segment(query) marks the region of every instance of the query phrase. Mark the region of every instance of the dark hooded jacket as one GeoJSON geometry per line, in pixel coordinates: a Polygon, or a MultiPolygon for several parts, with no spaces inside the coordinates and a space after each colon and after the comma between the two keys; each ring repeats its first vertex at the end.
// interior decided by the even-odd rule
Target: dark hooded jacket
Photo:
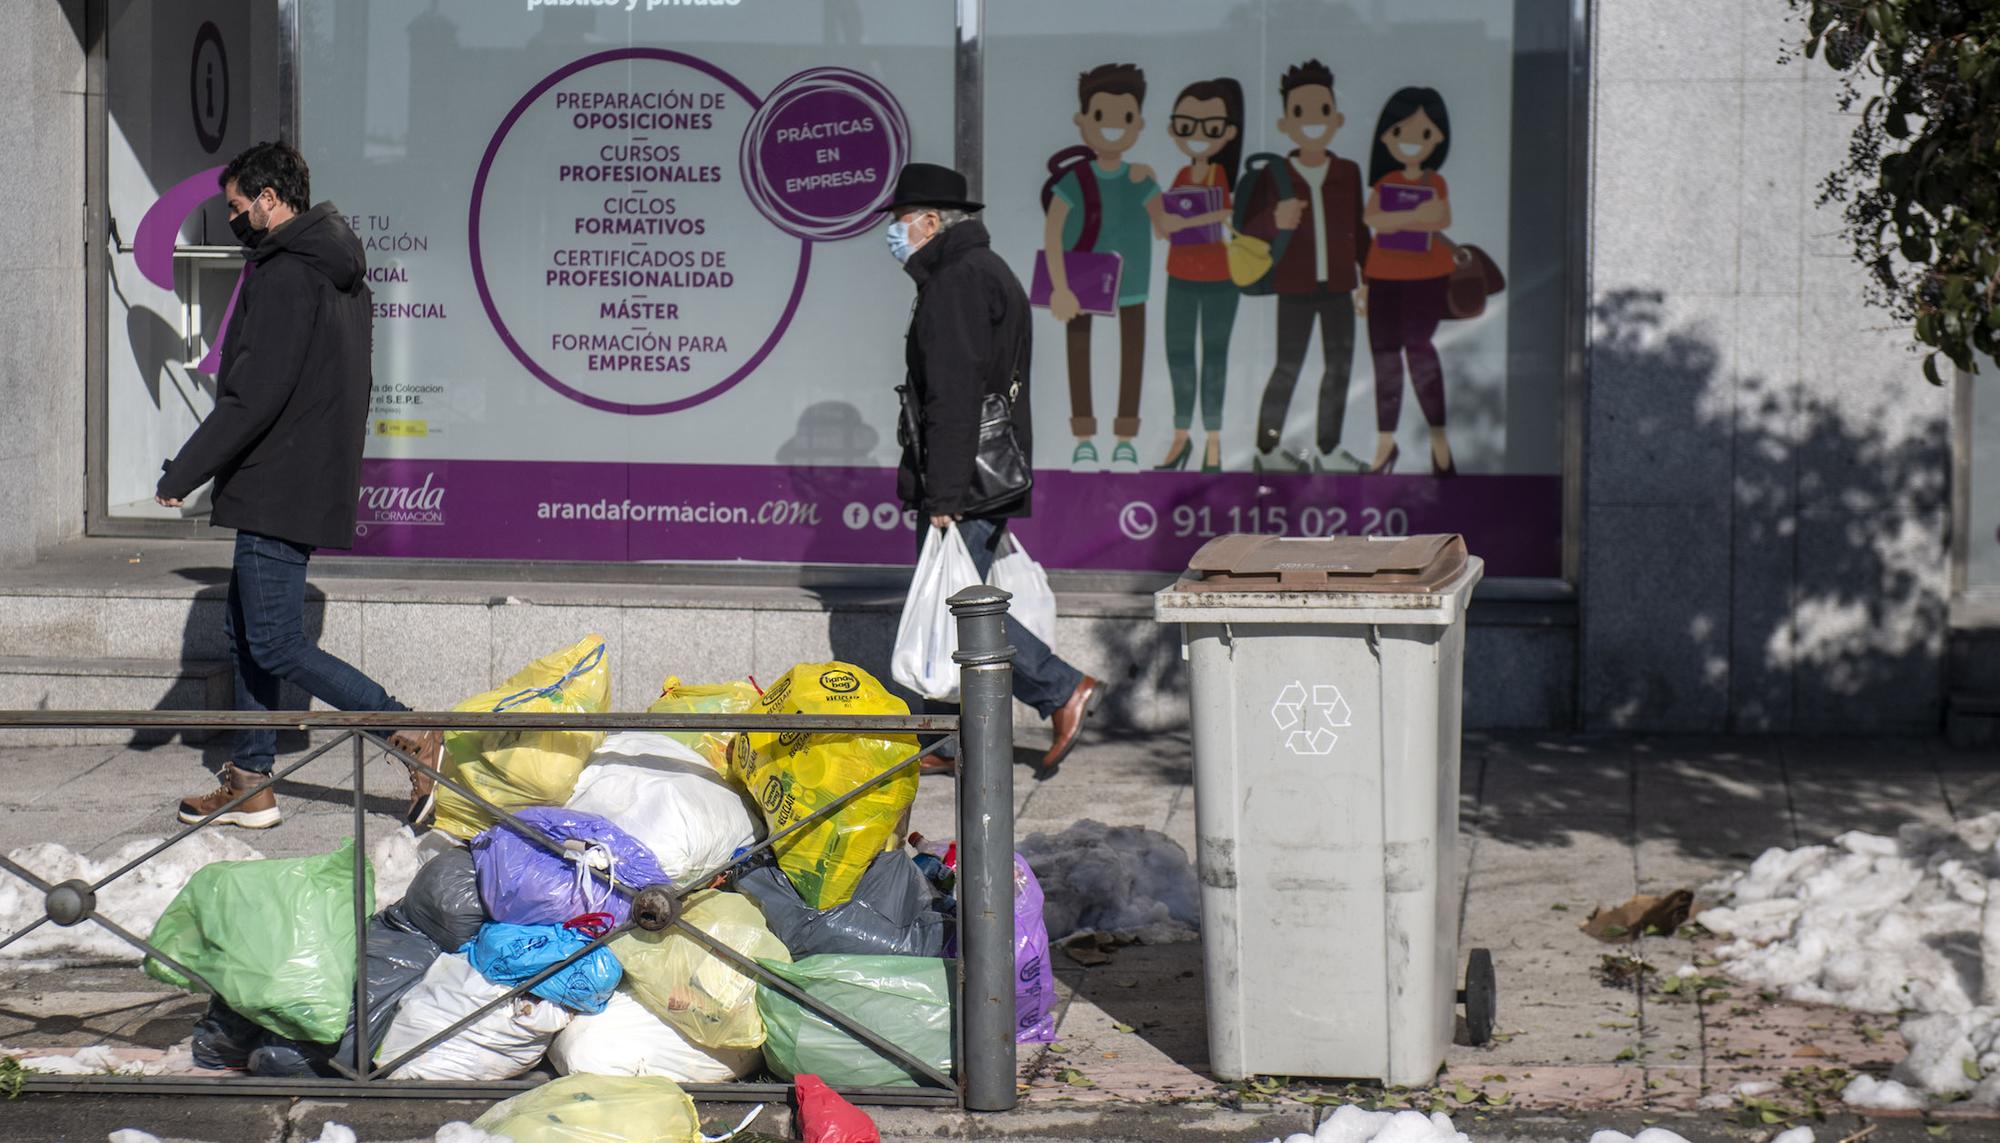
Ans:
{"type": "Polygon", "coordinates": [[[253,251],[223,346],[216,405],[166,468],[157,490],[161,496],[180,500],[213,476],[213,524],[321,548],[348,548],[352,545],[371,390],[371,293],[366,283],[364,247],[331,203],[322,203],[268,233],[253,251]]]}
{"type": "MultiPolygon", "coordinates": [[[[979,409],[986,393],[1006,393],[1016,367],[1023,382],[1011,409],[1017,440],[1033,461],[1030,393],[1031,339],[1028,302],[1020,283],[1005,262],[991,250],[988,230],[973,218],[946,229],[911,256],[904,268],[917,283],[918,294],[906,341],[907,378],[915,396],[922,445],[905,445],[898,476],[899,498],[925,515],[961,515],[977,457],[979,409]]],[[[1011,505],[979,513],[986,518],[1026,517],[1030,512],[1031,493],[1011,505]]]]}

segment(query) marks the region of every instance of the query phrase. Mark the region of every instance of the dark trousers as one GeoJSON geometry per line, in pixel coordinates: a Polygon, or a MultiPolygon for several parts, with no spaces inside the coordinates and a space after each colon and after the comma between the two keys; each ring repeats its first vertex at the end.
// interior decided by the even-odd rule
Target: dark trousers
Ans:
{"type": "Polygon", "coordinates": [[[1198,396],[1204,428],[1211,433],[1220,432],[1227,375],[1229,345],[1241,293],[1232,281],[1198,282],[1169,277],[1166,290],[1165,345],[1173,396],[1175,429],[1191,430],[1198,396]],[[1202,347],[1198,369],[1196,356],[1197,333],[1202,347]]]}
{"type": "MultiPolygon", "coordinates": [[[[1145,303],[1119,307],[1119,386],[1116,418],[1113,424],[1113,435],[1121,439],[1135,438],[1139,431],[1139,407],[1144,361],[1145,325],[1145,303]]],[[[1081,438],[1096,436],[1099,425],[1094,413],[1091,376],[1091,314],[1079,314],[1068,323],[1066,334],[1067,361],[1072,411],[1072,435],[1081,438]]]]}
{"type": "Polygon", "coordinates": [[[1394,433],[1400,417],[1403,385],[1403,361],[1407,358],[1410,381],[1428,425],[1440,428],[1445,425],[1445,401],[1441,362],[1432,338],[1448,311],[1448,277],[1411,281],[1369,280],[1369,332],[1374,363],[1378,430],[1384,433],[1394,433]]]}
{"type": "MultiPolygon", "coordinates": [[[[224,626],[231,642],[236,710],[263,711],[279,709],[281,683],[288,681],[336,709],[347,711],[398,711],[411,709],[392,698],[381,686],[349,664],[319,649],[306,638],[303,621],[305,582],[311,547],[247,532],[237,532],[224,626]]],[[[240,730],[232,761],[241,770],[270,774],[276,749],[276,730],[240,730]]]]}
{"type": "Polygon", "coordinates": [[[1311,294],[1280,294],[1277,298],[1277,360],[1262,398],[1256,446],[1265,453],[1277,449],[1308,347],[1315,318],[1320,326],[1323,362],[1318,404],[1317,446],[1321,453],[1331,453],[1340,445],[1352,368],[1355,337],[1355,316],[1351,292],[1328,290],[1323,285],[1311,294]]]}
{"type": "MultiPolygon", "coordinates": [[[[1005,632],[1016,653],[1013,663],[1013,696],[1047,718],[1067,702],[1084,677],[1081,672],[1056,655],[1046,644],[1009,615],[1005,620],[1005,632]]],[[[967,519],[958,523],[958,528],[978,573],[983,580],[990,572],[1006,529],[1005,520],[967,519]]],[[[956,713],[956,706],[926,701],[928,713],[956,713]]],[[[925,520],[918,529],[918,546],[920,552],[929,524],[925,520]]]]}

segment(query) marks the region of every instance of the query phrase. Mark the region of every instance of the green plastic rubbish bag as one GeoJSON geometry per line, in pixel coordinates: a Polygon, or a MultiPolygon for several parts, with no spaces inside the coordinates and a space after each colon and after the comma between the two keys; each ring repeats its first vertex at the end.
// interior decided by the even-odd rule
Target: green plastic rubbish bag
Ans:
{"type": "Polygon", "coordinates": [[[560,1078],[495,1105],[475,1121],[474,1128],[520,1143],[700,1143],[702,1136],[693,1100],[672,1080],[655,1076],[637,1077],[578,1074],[560,1078]]]}
{"type": "MultiPolygon", "coordinates": [[[[932,958],[827,954],[805,958],[791,964],[770,960],[759,961],[766,969],[918,1059],[948,1074],[951,1068],[952,1031],[951,990],[946,961],[932,958]]],[[[787,1081],[801,1074],[816,1074],[834,1087],[918,1086],[926,1081],[764,983],[758,987],[758,1007],[766,1026],[765,1057],[771,1072],[787,1081]]]]}
{"type": "MultiPolygon", "coordinates": [[[[354,841],[350,838],[329,854],[295,859],[214,862],[197,871],[160,917],[149,940],[164,955],[206,978],[232,1010],[277,1035],[314,1043],[334,1043],[346,1032],[355,990],[354,841]]],[[[144,971],[163,983],[195,992],[197,986],[167,965],[149,956],[144,971]]],[[[368,867],[363,913],[374,913],[374,872],[368,867]]]]}

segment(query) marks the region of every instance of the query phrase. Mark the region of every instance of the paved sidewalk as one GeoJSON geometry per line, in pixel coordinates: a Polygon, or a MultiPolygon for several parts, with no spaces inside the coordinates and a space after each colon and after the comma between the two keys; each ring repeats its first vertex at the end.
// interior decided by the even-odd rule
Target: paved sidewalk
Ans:
{"type": "MultiPolygon", "coordinates": [[[[1501,1034],[1492,1046],[1452,1048],[1438,1089],[1387,1097],[1446,1109],[1476,1137],[1561,1138],[1584,1125],[1677,1123],[1711,1101],[1692,1138],[1719,1138],[1736,1085],[1759,1080],[1810,1088],[1830,1068],[1884,1072],[1902,1051],[1891,1020],[1768,1000],[1736,989],[1730,997],[1667,997],[1641,980],[1614,987],[1599,979],[1606,946],[1578,931],[1592,906],[1703,883],[1746,864],[1766,847],[1807,844],[1855,827],[1889,833],[1908,821],[1943,823],[2000,809],[2000,755],[1953,752],[1932,741],[1478,735],[1467,738],[1462,799],[1464,947],[1491,947],[1500,969],[1501,1034]]],[[[1086,1138],[1266,1138],[1307,1128],[1325,1105],[1347,1099],[1381,1100],[1378,1090],[1273,1081],[1248,1087],[1220,1085],[1207,1076],[1199,944],[1123,947],[1097,968],[1056,957],[1065,1003],[1056,1047],[1022,1052],[1025,1109],[1012,1119],[890,1115],[916,1138],[938,1132],[1086,1138]],[[1153,1134],[1110,1134],[1112,1121],[1137,1125],[1135,1104],[1155,1105],[1153,1134]]],[[[207,782],[196,747],[11,749],[0,743],[7,788],[0,798],[0,851],[55,840],[95,856],[170,829],[173,801],[207,782]]],[[[24,965],[0,977],[0,1046],[115,1044],[160,1051],[183,1038],[201,1004],[123,968],[45,972],[24,965]]],[[[1019,833],[1059,830],[1082,818],[1160,829],[1192,852],[1196,839],[1188,741],[1184,734],[1090,740],[1054,782],[1018,784],[1019,833]]],[[[284,798],[289,820],[277,831],[240,835],[270,857],[321,851],[351,832],[344,750],[305,771],[284,798]]],[[[925,779],[913,825],[933,837],[954,832],[950,781],[925,779]]],[[[371,830],[393,828],[402,782],[393,765],[370,764],[371,830]]],[[[1665,972],[1702,956],[1698,942],[1648,937],[1631,948],[1665,972]]],[[[1961,1138],[2000,1137],[2000,1124],[1966,1125],[1961,1138]]],[[[277,1137],[304,1138],[293,1106],[277,1137]]],[[[407,1114],[443,1121],[466,1110],[418,1109],[407,1114]]],[[[0,1139],[13,1118],[0,1105],[0,1139]]]]}

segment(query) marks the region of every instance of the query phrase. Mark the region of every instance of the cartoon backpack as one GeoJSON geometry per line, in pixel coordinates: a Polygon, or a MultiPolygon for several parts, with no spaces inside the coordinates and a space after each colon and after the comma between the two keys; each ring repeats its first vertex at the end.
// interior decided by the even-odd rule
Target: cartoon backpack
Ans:
{"type": "MultiPolygon", "coordinates": [[[[1076,295],[1081,312],[1116,315],[1123,257],[1115,252],[1101,252],[1094,249],[1101,228],[1102,208],[1097,178],[1088,168],[1096,157],[1090,148],[1079,145],[1062,149],[1048,159],[1049,177],[1040,189],[1041,208],[1046,215],[1058,183],[1074,174],[1082,196],[1081,229],[1073,246],[1062,255],[1068,287],[1076,295]]],[[[1045,250],[1037,250],[1029,296],[1031,305],[1047,308],[1053,292],[1045,250]]]]}
{"type": "Polygon", "coordinates": [[[1243,231],[1258,179],[1270,176],[1275,182],[1278,203],[1296,198],[1284,157],[1273,153],[1257,153],[1244,158],[1244,171],[1234,192],[1235,203],[1231,221],[1233,235],[1226,251],[1232,280],[1244,294],[1267,295],[1275,291],[1275,266],[1282,260],[1295,231],[1279,229],[1269,241],[1243,231]]]}

